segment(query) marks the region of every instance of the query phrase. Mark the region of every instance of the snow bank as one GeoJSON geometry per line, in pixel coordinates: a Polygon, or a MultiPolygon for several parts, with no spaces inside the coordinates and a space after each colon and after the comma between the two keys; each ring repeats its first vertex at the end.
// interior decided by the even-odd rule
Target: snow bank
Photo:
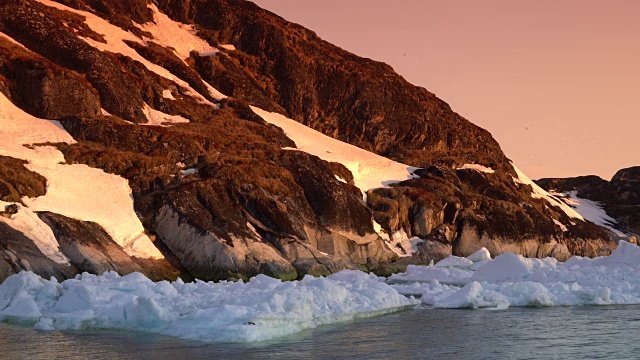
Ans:
{"type": "Polygon", "coordinates": [[[387,186],[391,184],[413,178],[413,172],[418,169],[386,158],[357,147],[329,137],[304,125],[277,113],[271,113],[256,107],[252,107],[253,111],[267,122],[282,128],[288,137],[295,142],[298,150],[320,157],[324,160],[341,163],[352,172],[356,186],[363,191],[387,186]]]}
{"type": "Polygon", "coordinates": [[[220,44],[219,47],[225,49],[229,51],[235,51],[236,49],[234,45],[232,44],[220,44]]]}
{"type": "Polygon", "coordinates": [[[478,164],[464,164],[464,165],[458,168],[458,170],[470,169],[485,173],[493,173],[496,171],[492,169],[478,164]]]}
{"type": "Polygon", "coordinates": [[[139,25],[138,27],[147,32],[151,33],[153,37],[152,41],[161,45],[173,48],[175,53],[182,59],[186,59],[190,57],[190,52],[194,51],[200,55],[214,55],[219,51],[203,39],[197,36],[193,25],[183,24],[172,20],[166,15],[159,11],[156,5],[152,4],[147,5],[153,12],[155,21],[139,25]]]}
{"type": "Polygon", "coordinates": [[[559,198],[573,208],[585,219],[597,225],[610,230],[619,236],[625,237],[626,235],[612,226],[618,223],[614,218],[610,217],[602,207],[598,203],[588,199],[579,198],[576,190],[568,192],[562,193],[555,193],[551,192],[551,194],[559,198]]]}
{"type": "MultiPolygon", "coordinates": [[[[189,123],[189,120],[185,118],[178,115],[170,115],[154,109],[145,104],[145,107],[142,109],[148,120],[147,123],[140,125],[153,126],[158,126],[165,127],[177,124],[184,123],[189,123]]],[[[170,91],[168,95],[171,95],[170,91]]]]}
{"type": "Polygon", "coordinates": [[[390,235],[382,229],[381,225],[373,220],[374,229],[380,236],[394,253],[395,253],[400,257],[410,257],[418,251],[418,245],[424,242],[424,240],[417,237],[413,237],[409,238],[405,231],[401,229],[395,232],[390,235]]]}
{"type": "Polygon", "coordinates": [[[564,202],[555,197],[543,189],[534,182],[528,177],[519,169],[514,165],[512,165],[518,176],[518,178],[512,178],[516,184],[523,184],[532,186],[532,191],[531,196],[534,198],[538,198],[547,200],[551,205],[558,207],[570,217],[579,219],[584,221],[584,218],[574,209],[568,205],[564,202]]]}
{"type": "MultiPolygon", "coordinates": [[[[0,217],[0,222],[4,222],[12,228],[20,232],[33,241],[41,253],[57,263],[64,264],[69,264],[69,259],[59,250],[59,245],[51,228],[44,223],[31,209],[25,207],[20,204],[15,204],[18,208],[18,212],[10,216],[10,218],[0,217]]],[[[13,204],[0,201],[0,210],[4,210],[7,206],[13,204]]]]}
{"type": "Polygon", "coordinates": [[[503,308],[510,306],[604,305],[613,304],[640,304],[640,247],[621,240],[618,248],[609,257],[592,258],[572,257],[563,264],[552,258],[538,259],[529,259],[510,253],[504,253],[492,260],[473,254],[474,262],[455,257],[445,259],[435,265],[425,266],[409,266],[405,273],[393,275],[387,281],[402,294],[420,296],[423,303],[436,307],[447,308],[476,308],[480,307],[503,308]]]}
{"type": "Polygon", "coordinates": [[[320,325],[399,310],[416,305],[419,301],[406,298],[375,276],[357,271],[346,270],[323,278],[306,277],[300,281],[285,282],[262,275],[253,278],[247,283],[223,282],[219,283],[203,282],[190,283],[162,281],[155,283],[137,272],[123,277],[113,272],[98,276],[85,273],[60,284],[54,280],[46,280],[26,271],[10,277],[0,286],[0,320],[35,324],[36,329],[44,330],[65,329],[123,329],[157,333],[181,338],[221,342],[260,341],[297,332],[320,325]]]}
{"type": "MultiPolygon", "coordinates": [[[[145,234],[144,229],[134,210],[131,192],[127,180],[119,176],[108,174],[101,170],[78,164],[64,164],[65,160],[63,154],[53,146],[23,146],[26,145],[52,143],[75,143],[74,139],[63,129],[59,122],[35,118],[12,104],[4,95],[0,93],[0,140],[0,155],[8,156],[28,161],[27,168],[47,178],[46,195],[31,199],[27,198],[21,199],[30,211],[49,211],[76,219],[98,223],[130,255],[145,258],[162,258],[161,254],[145,234]]],[[[35,227],[39,227],[34,218],[27,219],[28,213],[20,214],[23,209],[11,219],[17,219],[8,224],[20,231],[26,230],[26,235],[34,240],[39,248],[50,247],[44,254],[50,256],[55,261],[63,261],[56,253],[57,244],[40,230],[36,232],[35,227]],[[33,230],[25,229],[29,225],[33,230]]]]}

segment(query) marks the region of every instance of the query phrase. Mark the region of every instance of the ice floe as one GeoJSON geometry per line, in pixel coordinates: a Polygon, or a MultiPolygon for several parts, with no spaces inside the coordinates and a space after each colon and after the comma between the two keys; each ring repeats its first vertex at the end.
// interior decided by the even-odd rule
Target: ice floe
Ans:
{"type": "Polygon", "coordinates": [[[501,254],[492,260],[478,252],[466,259],[453,256],[429,266],[409,266],[405,273],[392,275],[387,281],[402,294],[419,296],[424,304],[445,308],[476,308],[480,307],[501,308],[512,306],[602,305],[613,304],[640,304],[640,247],[622,240],[617,249],[608,257],[591,258],[573,257],[563,263],[551,258],[531,259],[510,253],[501,254]]]}
{"type": "Polygon", "coordinates": [[[46,280],[28,271],[11,276],[0,285],[0,321],[5,321],[32,324],[39,330],[74,329],[124,329],[157,333],[188,339],[222,342],[259,341],[293,333],[320,325],[391,312],[415,306],[419,301],[401,295],[374,275],[352,270],[346,270],[326,277],[315,278],[308,276],[301,280],[285,282],[262,275],[252,278],[248,283],[238,282],[213,283],[198,281],[191,283],[161,281],[155,283],[138,273],[120,276],[115,273],[108,273],[98,276],[85,273],[59,284],[56,280],[46,280]]]}

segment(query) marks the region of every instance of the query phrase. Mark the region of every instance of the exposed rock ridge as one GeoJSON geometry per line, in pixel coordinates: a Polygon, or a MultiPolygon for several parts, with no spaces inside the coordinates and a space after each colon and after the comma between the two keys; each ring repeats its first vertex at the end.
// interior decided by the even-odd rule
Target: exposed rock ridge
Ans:
{"type": "MultiPolygon", "coordinates": [[[[416,254],[397,261],[398,266],[437,259],[449,254],[468,255],[485,246],[495,255],[509,250],[527,256],[566,258],[570,254],[590,256],[608,253],[615,245],[600,227],[571,217],[548,201],[532,197],[532,187],[519,181],[517,173],[489,132],[468,122],[432,93],[408,83],[388,65],[355,56],[318,38],[314,33],[243,0],[195,1],[159,0],[156,5],[183,28],[193,27],[217,52],[180,56],[171,44],[144,31],[141,24],[155,21],[154,7],[150,1],[64,0],[6,0],[0,4],[0,91],[24,111],[38,117],[57,120],[78,143],[56,145],[69,164],[82,163],[125,178],[129,182],[137,215],[166,260],[155,261],[128,257],[98,225],[43,212],[38,215],[52,229],[61,250],[70,260],[69,266],[56,265],[29,244],[23,256],[15,244],[25,240],[19,235],[0,239],[6,253],[0,271],[19,271],[21,257],[41,273],[64,278],[81,271],[115,270],[122,273],[141,270],[153,278],[196,277],[207,280],[246,278],[261,273],[290,280],[307,274],[322,275],[346,268],[383,271],[401,255],[409,255],[401,245],[403,236],[423,239],[416,254]],[[297,145],[279,128],[264,121],[248,105],[282,113],[325,134],[419,169],[413,179],[377,189],[357,189],[347,167],[303,152],[287,150],[297,145]],[[103,50],[107,32],[127,34],[117,42],[127,54],[103,50]],[[145,126],[154,116],[169,119],[173,114],[186,120],[180,124],[158,121],[162,126],[145,126]],[[96,15],[109,21],[100,28],[91,28],[85,17],[96,15]],[[494,172],[482,172],[464,164],[482,165],[494,172]],[[212,86],[230,97],[215,96],[212,86]],[[360,190],[367,191],[365,203],[360,190]]],[[[18,203],[25,197],[43,196],[46,186],[39,174],[26,172],[22,161],[0,156],[0,194],[3,201],[18,203]]]]}

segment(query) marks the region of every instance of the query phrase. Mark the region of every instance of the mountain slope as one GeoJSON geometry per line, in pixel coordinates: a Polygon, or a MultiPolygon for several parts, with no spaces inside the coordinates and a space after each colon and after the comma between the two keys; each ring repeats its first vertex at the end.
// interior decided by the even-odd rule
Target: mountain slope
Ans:
{"type": "Polygon", "coordinates": [[[550,191],[562,193],[566,201],[582,203],[586,210],[593,214],[595,223],[601,223],[604,227],[613,231],[616,236],[627,237],[625,233],[630,234],[640,234],[640,167],[632,167],[619,170],[609,182],[597,176],[585,176],[573,178],[544,178],[536,181],[539,185],[550,191]]]}
{"type": "MultiPolygon", "coordinates": [[[[382,271],[401,256],[399,264],[427,262],[450,254],[469,255],[484,246],[495,256],[507,250],[533,257],[607,254],[615,246],[608,234],[532,183],[511,164],[490,134],[453,112],[447,104],[426,90],[409,84],[386,65],[358,57],[319,39],[314,33],[244,1],[194,1],[8,0],[0,4],[0,91],[10,113],[2,112],[4,124],[17,124],[16,117],[56,130],[60,136],[21,140],[12,133],[3,133],[3,137],[19,140],[0,144],[1,165],[0,200],[6,202],[3,222],[14,228],[22,213],[35,212],[40,225],[52,229],[43,236],[68,259],[55,276],[71,276],[74,272],[113,269],[123,273],[141,269],[154,276],[211,279],[244,278],[261,273],[285,279],[331,273],[344,268],[382,271]],[[56,184],[66,180],[68,197],[56,197],[56,184]],[[111,180],[123,185],[118,196],[107,188],[111,180]],[[55,169],[81,169],[86,172],[56,173],[55,169]],[[134,252],[140,238],[148,252],[134,252]],[[121,234],[135,227],[136,237],[121,234]],[[415,255],[407,243],[418,244],[415,255]]],[[[0,243],[6,254],[0,261],[5,274],[28,268],[19,261],[27,256],[5,241],[0,243]]]]}

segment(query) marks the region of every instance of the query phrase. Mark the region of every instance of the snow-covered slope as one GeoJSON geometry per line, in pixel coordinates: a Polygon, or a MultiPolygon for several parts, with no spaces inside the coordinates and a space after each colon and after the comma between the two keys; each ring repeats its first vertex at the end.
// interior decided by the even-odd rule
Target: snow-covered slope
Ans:
{"type": "MultiPolygon", "coordinates": [[[[11,218],[0,217],[0,222],[4,222],[12,228],[19,231],[34,242],[42,254],[59,264],[69,264],[69,259],[59,250],[59,244],[54,235],[50,227],[45,223],[30,209],[16,203],[18,207],[18,212],[12,215],[11,218]]],[[[0,210],[8,206],[13,204],[11,203],[0,201],[0,210]]]]}
{"type": "Polygon", "coordinates": [[[552,205],[558,207],[566,214],[570,217],[582,220],[584,220],[583,216],[574,209],[568,205],[564,202],[555,197],[545,190],[543,189],[534,182],[519,169],[513,164],[513,167],[519,177],[513,179],[516,184],[523,184],[531,186],[533,191],[532,190],[531,196],[535,198],[545,199],[552,205]]]}
{"type": "Polygon", "coordinates": [[[253,106],[252,110],[266,121],[283,129],[287,136],[295,142],[297,149],[319,157],[323,160],[340,163],[353,173],[355,185],[364,192],[370,189],[388,186],[390,184],[413,178],[413,173],[417,168],[396,162],[360,148],[340,141],[327,136],[280,114],[265,111],[253,106]]]}
{"type": "Polygon", "coordinates": [[[608,215],[604,209],[596,202],[588,199],[584,199],[577,196],[578,192],[574,190],[566,193],[557,193],[549,192],[554,196],[561,199],[578,212],[584,219],[592,222],[597,225],[612,231],[619,236],[626,236],[626,235],[613,227],[618,222],[608,215]]]}
{"type": "MultiPolygon", "coordinates": [[[[148,41],[152,41],[164,46],[174,48],[178,56],[183,59],[189,56],[189,51],[193,50],[208,55],[216,53],[215,49],[211,48],[205,41],[195,35],[191,27],[187,25],[174,22],[169,19],[163,14],[159,13],[154,5],[149,5],[154,11],[156,24],[139,24],[139,28],[154,34],[154,39],[142,39],[126,31],[91,13],[74,9],[51,0],[37,0],[42,4],[81,15],[86,18],[86,24],[95,32],[103,36],[106,42],[100,42],[90,38],[81,38],[86,42],[99,50],[122,54],[142,63],[147,69],[174,82],[184,88],[188,89],[191,96],[198,98],[201,102],[213,105],[187,83],[166,69],[147,60],[124,42],[124,40],[144,44],[148,41]]],[[[205,82],[204,83],[213,99],[219,100],[227,97],[205,82]]]]}
{"type": "MultiPolygon", "coordinates": [[[[58,143],[72,144],[76,141],[61,127],[60,123],[36,118],[26,113],[11,103],[4,94],[0,93],[0,140],[0,155],[12,157],[28,161],[27,168],[47,178],[47,194],[33,199],[24,198],[23,201],[31,211],[49,211],[80,220],[96,222],[104,228],[107,233],[131,255],[146,258],[160,258],[163,257],[145,233],[142,224],[134,212],[130,189],[125,179],[85,165],[78,164],[66,165],[63,154],[52,145],[26,146],[35,144],[58,143]]],[[[37,242],[49,244],[53,241],[45,235],[37,242]]],[[[59,261],[59,257],[53,255],[52,259],[59,261]]]]}

